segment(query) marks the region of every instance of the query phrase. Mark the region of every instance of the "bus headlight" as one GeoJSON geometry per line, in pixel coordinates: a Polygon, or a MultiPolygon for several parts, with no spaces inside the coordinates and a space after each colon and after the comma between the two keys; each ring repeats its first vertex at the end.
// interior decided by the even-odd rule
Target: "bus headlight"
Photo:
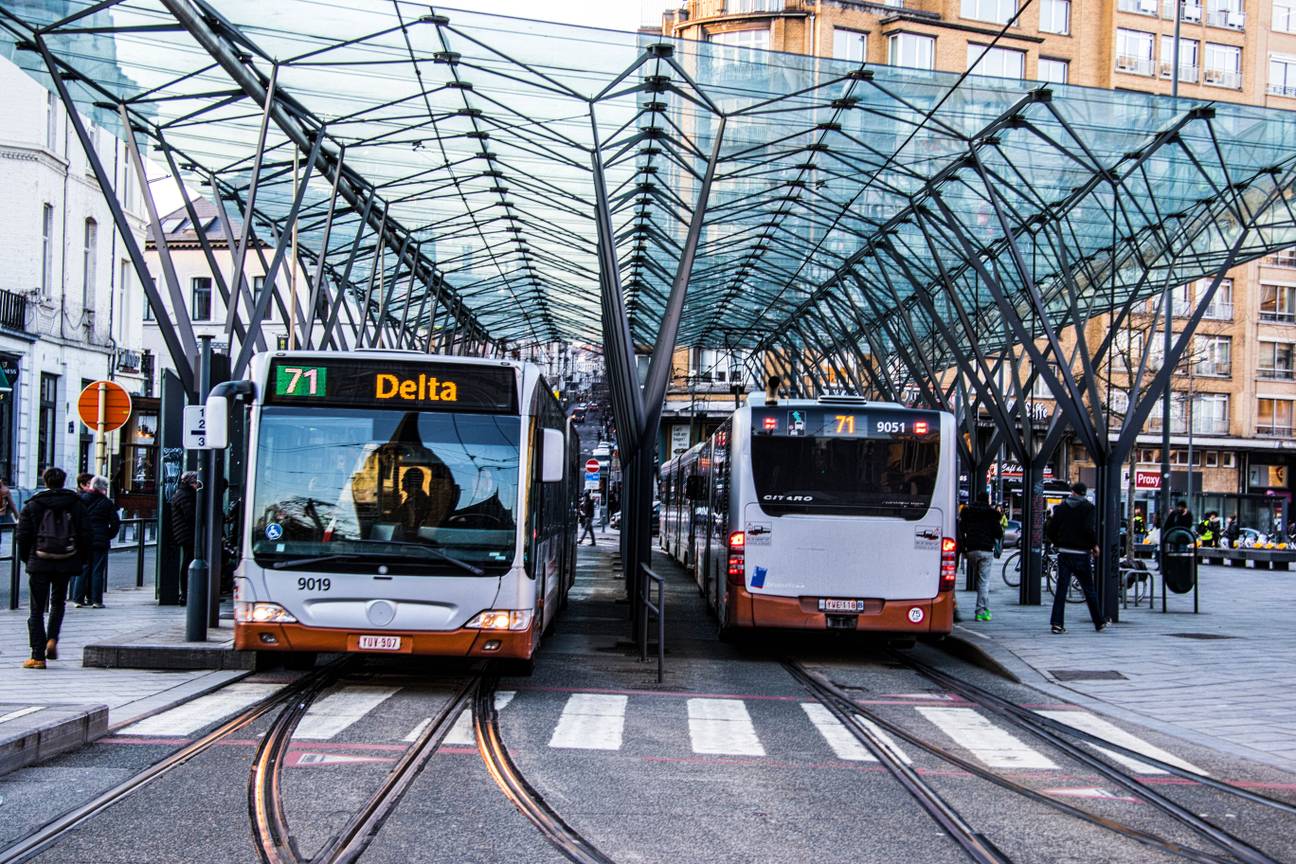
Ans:
{"type": "Polygon", "coordinates": [[[234,618],[237,623],[296,623],[297,619],[283,607],[277,603],[259,602],[234,602],[234,618]]]}
{"type": "Polygon", "coordinates": [[[466,628],[489,630],[500,630],[523,631],[530,628],[533,610],[489,610],[477,614],[465,624],[466,628]]]}

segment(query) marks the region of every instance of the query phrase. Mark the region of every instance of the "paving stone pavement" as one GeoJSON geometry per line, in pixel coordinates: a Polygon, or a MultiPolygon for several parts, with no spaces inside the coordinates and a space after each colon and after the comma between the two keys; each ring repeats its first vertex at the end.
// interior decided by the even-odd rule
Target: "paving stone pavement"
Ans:
{"type": "MultiPolygon", "coordinates": [[[[59,646],[61,660],[51,661],[45,671],[21,669],[21,661],[29,656],[27,628],[27,589],[24,575],[20,596],[21,609],[8,610],[8,561],[3,572],[3,607],[0,611],[0,703],[27,705],[105,705],[109,707],[109,724],[114,726],[184,699],[246,673],[226,671],[193,671],[181,672],[81,667],[82,650],[86,644],[136,637],[146,633],[175,632],[177,640],[183,635],[184,607],[159,607],[154,598],[152,552],[146,553],[145,588],[135,588],[136,559],[133,551],[114,552],[110,559],[109,589],[105,595],[105,610],[67,608],[59,646]]],[[[210,633],[212,642],[233,638],[227,621],[225,628],[210,633]]]]}
{"type": "Polygon", "coordinates": [[[956,626],[955,634],[983,650],[1027,683],[1111,715],[1150,726],[1222,750],[1296,771],[1296,573],[1207,566],[1199,568],[1201,613],[1192,613],[1192,595],[1170,595],[1168,614],[1161,611],[1158,580],[1157,608],[1122,609],[1120,621],[1101,634],[1093,630],[1084,604],[1069,604],[1066,616],[1068,631],[1060,636],[1049,632],[1049,594],[1043,607],[1018,606],[1015,590],[1003,584],[996,561],[992,577],[991,622],[971,622],[976,592],[959,592],[959,609],[965,620],[956,626]],[[1119,672],[1121,678],[1063,681],[1066,671],[1119,672]]]}

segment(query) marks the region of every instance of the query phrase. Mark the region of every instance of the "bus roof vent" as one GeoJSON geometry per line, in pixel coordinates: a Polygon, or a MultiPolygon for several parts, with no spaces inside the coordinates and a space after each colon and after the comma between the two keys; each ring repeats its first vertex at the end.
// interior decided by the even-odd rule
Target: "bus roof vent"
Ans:
{"type": "Polygon", "coordinates": [[[816,401],[823,404],[866,404],[870,401],[865,397],[854,395],[820,395],[816,401]]]}

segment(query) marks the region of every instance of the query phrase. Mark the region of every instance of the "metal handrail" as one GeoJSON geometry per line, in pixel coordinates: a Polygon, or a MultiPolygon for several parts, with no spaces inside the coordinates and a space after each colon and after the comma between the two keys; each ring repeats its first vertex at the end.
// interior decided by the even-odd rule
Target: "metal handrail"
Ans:
{"type": "MultiPolygon", "coordinates": [[[[657,669],[657,682],[661,683],[663,679],[664,651],[664,580],[645,563],[641,562],[640,567],[645,577],[641,583],[641,603],[646,610],[656,615],[658,624],[657,669]],[[651,583],[657,585],[657,602],[655,606],[651,601],[651,583]]],[[[647,661],[647,618],[645,614],[644,625],[640,631],[640,662],[647,661]]]]}
{"type": "MultiPolygon", "coordinates": [[[[134,536],[130,541],[120,542],[110,545],[110,552],[133,548],[136,550],[136,588],[142,588],[144,584],[144,553],[146,546],[157,544],[157,531],[155,526],[152,541],[148,539],[149,532],[146,526],[158,524],[156,518],[131,517],[120,521],[123,528],[128,525],[135,526],[134,536]]],[[[20,562],[16,552],[16,545],[11,537],[9,552],[5,555],[0,555],[0,561],[8,560],[10,564],[9,580],[10,584],[9,610],[18,610],[21,590],[21,581],[20,562]]],[[[16,532],[17,523],[0,524],[0,538],[7,532],[16,532]]]]}

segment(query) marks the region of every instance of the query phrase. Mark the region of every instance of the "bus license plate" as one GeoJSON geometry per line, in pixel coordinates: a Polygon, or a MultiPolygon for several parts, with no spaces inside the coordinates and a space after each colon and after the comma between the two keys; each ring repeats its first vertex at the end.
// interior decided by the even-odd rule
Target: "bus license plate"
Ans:
{"type": "Polygon", "coordinates": [[[373,635],[361,635],[358,639],[358,646],[360,650],[390,651],[399,651],[402,646],[402,638],[397,636],[373,635]]]}
{"type": "Polygon", "coordinates": [[[823,612],[835,612],[858,613],[864,611],[864,600],[848,599],[824,598],[819,600],[819,610],[823,612]]]}

